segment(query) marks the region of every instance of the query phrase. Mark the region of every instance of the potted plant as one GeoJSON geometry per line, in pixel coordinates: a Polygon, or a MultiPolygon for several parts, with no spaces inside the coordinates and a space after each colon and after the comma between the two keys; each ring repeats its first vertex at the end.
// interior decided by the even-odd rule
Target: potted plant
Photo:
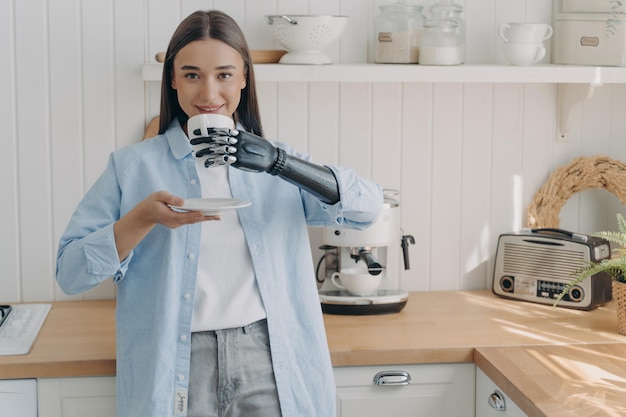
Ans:
{"type": "Polygon", "coordinates": [[[617,302],[618,330],[620,334],[626,335],[626,221],[620,212],[617,215],[617,222],[619,231],[603,231],[594,233],[591,235],[602,238],[620,246],[612,249],[612,256],[599,262],[589,262],[573,273],[576,278],[566,285],[553,304],[554,306],[575,286],[584,280],[598,273],[605,272],[613,278],[613,297],[617,302]]]}
{"type": "Polygon", "coordinates": [[[605,22],[605,33],[604,35],[605,39],[608,39],[616,34],[617,30],[617,26],[621,24],[621,20],[619,18],[619,14],[624,13],[623,6],[624,4],[622,0],[608,0],[610,11],[609,9],[610,16],[605,22]]]}

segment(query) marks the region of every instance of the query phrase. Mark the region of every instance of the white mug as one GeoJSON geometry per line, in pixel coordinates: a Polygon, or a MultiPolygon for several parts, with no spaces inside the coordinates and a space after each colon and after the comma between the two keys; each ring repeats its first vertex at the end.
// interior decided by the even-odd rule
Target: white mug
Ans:
{"type": "Polygon", "coordinates": [[[369,274],[366,269],[356,268],[347,268],[342,270],[339,272],[335,272],[331,275],[331,279],[334,285],[351,293],[358,296],[364,296],[373,294],[378,288],[381,282],[383,274],[373,275],[369,274]]]}
{"type": "MultiPolygon", "coordinates": [[[[198,137],[204,137],[208,136],[208,128],[227,128],[234,129],[234,121],[230,117],[220,114],[209,113],[211,114],[201,114],[190,117],[187,122],[187,129],[189,140],[198,137]]],[[[193,146],[195,152],[207,148],[207,143],[196,145],[193,146]]]]}
{"type": "Polygon", "coordinates": [[[518,43],[540,43],[550,38],[553,33],[553,28],[548,24],[538,23],[512,22],[503,24],[499,28],[499,35],[505,42],[518,43]]]}
{"type": "Polygon", "coordinates": [[[532,65],[540,61],[545,56],[546,50],[542,43],[505,43],[503,46],[503,53],[508,62],[516,66],[525,66],[532,65]]]}

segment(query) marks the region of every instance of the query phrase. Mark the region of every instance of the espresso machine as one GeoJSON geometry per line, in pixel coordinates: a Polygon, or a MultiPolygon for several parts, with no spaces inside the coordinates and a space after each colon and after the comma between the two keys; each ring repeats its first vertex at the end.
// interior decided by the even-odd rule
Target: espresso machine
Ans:
{"type": "Polygon", "coordinates": [[[361,315],[393,313],[401,311],[408,301],[408,292],[402,289],[400,281],[402,262],[405,270],[410,268],[408,252],[409,245],[415,243],[414,236],[402,234],[400,223],[399,193],[394,190],[384,190],[384,202],[383,209],[378,220],[368,228],[364,230],[337,227],[325,228],[322,234],[323,245],[319,248],[325,252],[317,265],[316,275],[318,283],[319,295],[323,312],[330,314],[361,315]],[[377,290],[371,294],[358,296],[336,286],[330,278],[335,272],[358,266],[373,276],[382,274],[383,276],[377,290]]]}

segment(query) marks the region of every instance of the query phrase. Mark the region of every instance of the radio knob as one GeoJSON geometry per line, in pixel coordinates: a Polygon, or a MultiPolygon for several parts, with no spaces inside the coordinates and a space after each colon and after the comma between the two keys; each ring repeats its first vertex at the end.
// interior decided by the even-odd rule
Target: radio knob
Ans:
{"type": "Polygon", "coordinates": [[[573,286],[575,287],[571,288],[568,294],[571,302],[580,302],[584,297],[584,292],[581,287],[577,286],[573,286]]]}
{"type": "Polygon", "coordinates": [[[502,290],[506,292],[513,292],[514,288],[514,277],[512,276],[503,276],[500,281],[500,285],[502,290]]]}

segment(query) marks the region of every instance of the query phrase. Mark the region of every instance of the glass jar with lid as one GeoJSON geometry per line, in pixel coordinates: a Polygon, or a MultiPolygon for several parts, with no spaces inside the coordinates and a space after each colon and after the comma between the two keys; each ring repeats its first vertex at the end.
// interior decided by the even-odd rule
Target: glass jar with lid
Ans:
{"type": "Polygon", "coordinates": [[[430,8],[430,20],[436,21],[447,20],[454,20],[457,24],[457,31],[461,42],[462,56],[462,63],[465,62],[465,38],[466,36],[465,21],[463,17],[463,6],[451,0],[434,0],[434,4],[430,8]]]}
{"type": "Polygon", "coordinates": [[[421,37],[420,46],[420,65],[459,65],[463,63],[463,45],[458,30],[458,25],[456,21],[449,19],[443,19],[439,20],[429,20],[424,25],[424,31],[421,37]]]}
{"type": "Polygon", "coordinates": [[[419,40],[423,29],[424,19],[422,12],[423,7],[419,5],[412,5],[402,1],[391,4],[380,6],[381,13],[377,16],[375,24],[376,28],[375,45],[375,63],[418,63],[419,59],[419,40]]]}

